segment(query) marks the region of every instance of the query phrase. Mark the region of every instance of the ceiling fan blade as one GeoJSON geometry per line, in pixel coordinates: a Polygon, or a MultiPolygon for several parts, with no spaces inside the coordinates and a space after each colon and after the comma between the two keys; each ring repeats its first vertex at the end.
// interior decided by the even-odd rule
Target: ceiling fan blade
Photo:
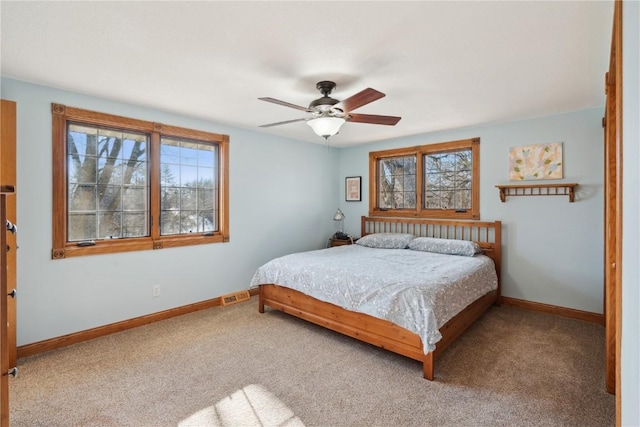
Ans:
{"type": "Polygon", "coordinates": [[[389,116],[376,115],[362,114],[350,113],[349,115],[350,119],[349,120],[350,122],[363,123],[373,124],[390,125],[392,126],[398,123],[401,119],[401,117],[389,116]]]}
{"type": "Polygon", "coordinates": [[[285,124],[297,122],[301,121],[305,121],[308,119],[304,118],[298,118],[300,119],[296,119],[285,121],[268,124],[258,126],[260,127],[271,127],[285,124]]]}
{"type": "Polygon", "coordinates": [[[311,112],[310,111],[307,107],[304,107],[293,104],[283,101],[269,97],[263,97],[257,99],[273,103],[284,106],[288,107],[307,112],[311,112]]]}
{"type": "Polygon", "coordinates": [[[368,88],[334,105],[333,107],[341,110],[346,113],[361,107],[365,105],[381,98],[385,96],[385,94],[376,90],[371,88],[368,88]]]}

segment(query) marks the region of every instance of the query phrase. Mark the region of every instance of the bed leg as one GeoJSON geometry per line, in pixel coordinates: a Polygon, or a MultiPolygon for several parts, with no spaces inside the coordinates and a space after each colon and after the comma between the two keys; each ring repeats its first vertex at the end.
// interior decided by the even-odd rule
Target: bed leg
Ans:
{"type": "Polygon", "coordinates": [[[433,352],[430,352],[424,356],[423,365],[423,375],[425,379],[432,381],[434,380],[434,363],[433,352]]]}
{"type": "Polygon", "coordinates": [[[261,295],[259,296],[259,300],[258,309],[259,313],[263,313],[265,312],[264,307],[264,303],[262,299],[261,295]]]}

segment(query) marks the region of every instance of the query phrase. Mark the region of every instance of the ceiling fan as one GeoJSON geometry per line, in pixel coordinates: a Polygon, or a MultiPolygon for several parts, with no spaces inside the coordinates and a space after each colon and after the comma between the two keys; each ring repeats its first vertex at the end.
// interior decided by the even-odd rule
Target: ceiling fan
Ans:
{"type": "Polygon", "coordinates": [[[263,97],[258,99],[310,113],[311,117],[290,120],[263,125],[259,127],[269,127],[304,121],[312,128],[317,135],[326,139],[338,133],[342,125],[347,121],[361,123],[388,125],[394,126],[402,117],[362,114],[352,113],[352,111],[385,96],[385,94],[374,89],[368,88],[350,97],[340,101],[329,96],[337,84],[331,81],[320,81],[315,85],[323,96],[311,102],[308,107],[300,106],[269,97],[263,97]]]}

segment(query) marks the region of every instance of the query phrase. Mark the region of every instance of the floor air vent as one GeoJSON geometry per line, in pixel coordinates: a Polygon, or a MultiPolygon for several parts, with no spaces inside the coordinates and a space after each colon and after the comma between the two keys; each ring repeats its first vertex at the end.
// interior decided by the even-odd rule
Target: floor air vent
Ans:
{"type": "Polygon", "coordinates": [[[225,306],[245,301],[249,300],[250,296],[249,291],[241,291],[221,296],[221,302],[223,306],[225,306]]]}

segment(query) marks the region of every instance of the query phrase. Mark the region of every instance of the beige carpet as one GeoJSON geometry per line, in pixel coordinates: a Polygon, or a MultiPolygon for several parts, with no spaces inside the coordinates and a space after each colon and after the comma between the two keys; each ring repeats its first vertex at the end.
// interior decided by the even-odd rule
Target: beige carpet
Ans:
{"type": "Polygon", "coordinates": [[[420,363],[350,339],[275,311],[258,314],[256,298],[238,305],[210,309],[20,360],[20,377],[11,380],[11,426],[347,426],[614,426],[616,400],[604,390],[604,328],[599,325],[506,307],[493,307],[436,361],[436,382],[424,381],[420,363]]]}

